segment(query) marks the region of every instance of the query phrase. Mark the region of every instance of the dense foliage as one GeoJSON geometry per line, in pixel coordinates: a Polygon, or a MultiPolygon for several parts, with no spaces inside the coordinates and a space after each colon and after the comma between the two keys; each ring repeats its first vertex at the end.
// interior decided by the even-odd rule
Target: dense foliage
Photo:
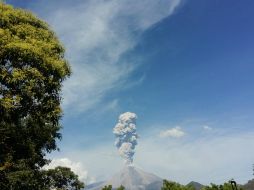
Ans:
{"type": "Polygon", "coordinates": [[[54,169],[52,169],[45,171],[46,176],[45,179],[49,185],[49,189],[66,190],[78,190],[84,188],[84,184],[78,180],[78,176],[72,172],[69,168],[63,167],[57,167],[54,169]]]}
{"type": "Polygon", "coordinates": [[[39,19],[31,13],[21,9],[17,9],[0,2],[0,189],[24,189],[26,190],[47,189],[49,184],[46,184],[48,178],[47,173],[51,176],[50,180],[53,181],[58,178],[60,173],[68,174],[68,178],[77,180],[77,177],[72,175],[71,171],[61,168],[47,172],[40,170],[44,165],[48,163],[45,154],[57,149],[56,140],[61,138],[59,131],[61,127],[59,123],[62,113],[60,106],[61,97],[60,94],[62,82],[70,75],[70,68],[64,57],[64,49],[53,32],[46,23],[39,19]],[[52,171],[56,171],[54,176],[52,171]]]}
{"type": "MultiPolygon", "coordinates": [[[[109,186],[105,186],[101,189],[104,190],[112,190],[112,185],[107,185],[109,186]]],[[[125,190],[125,187],[121,185],[121,186],[116,189],[117,190],[125,190]]]]}
{"type": "MultiPolygon", "coordinates": [[[[168,180],[163,180],[163,185],[161,189],[162,190],[195,190],[195,188],[191,185],[182,185],[178,183],[174,182],[166,181],[168,180]]],[[[225,183],[222,185],[210,184],[209,186],[205,186],[201,189],[204,190],[234,190],[234,187],[228,182],[229,183],[225,183]]],[[[243,190],[241,186],[238,185],[237,188],[239,190],[243,190]]],[[[235,189],[236,190],[236,187],[235,189]]]]}
{"type": "MultiPolygon", "coordinates": [[[[229,183],[223,183],[225,184],[221,185],[212,184],[208,186],[206,186],[203,188],[201,189],[204,190],[234,190],[234,187],[229,183]]],[[[236,188],[239,190],[244,190],[239,186],[236,188]]]]}
{"type": "Polygon", "coordinates": [[[109,186],[105,186],[101,189],[104,190],[112,190],[112,185],[107,185],[109,186]]]}
{"type": "Polygon", "coordinates": [[[121,186],[116,189],[118,190],[125,190],[125,187],[121,185],[121,186]]]}
{"type": "Polygon", "coordinates": [[[195,190],[195,188],[193,186],[189,185],[187,185],[185,186],[178,183],[165,180],[163,180],[163,185],[161,189],[162,190],[195,190]]]}

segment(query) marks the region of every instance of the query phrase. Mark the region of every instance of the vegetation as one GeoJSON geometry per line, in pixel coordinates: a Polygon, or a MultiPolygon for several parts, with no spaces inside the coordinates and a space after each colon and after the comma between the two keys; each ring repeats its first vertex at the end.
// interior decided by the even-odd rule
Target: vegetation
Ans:
{"type": "MultiPolygon", "coordinates": [[[[234,190],[231,184],[228,182],[229,183],[225,183],[222,185],[211,184],[210,186],[206,186],[203,188],[201,189],[204,190],[234,190]]],[[[244,190],[239,186],[236,188],[239,190],[244,190]]]]}
{"type": "Polygon", "coordinates": [[[112,190],[112,185],[107,185],[109,186],[105,186],[101,189],[104,190],[112,190]]]}
{"type": "MultiPolygon", "coordinates": [[[[196,190],[194,186],[190,185],[182,185],[178,183],[169,181],[167,180],[163,180],[163,185],[161,189],[162,190],[196,190]]],[[[204,186],[201,190],[236,190],[232,186],[230,182],[226,183],[222,184],[224,185],[219,185],[213,184],[213,183],[208,186],[204,186]]],[[[245,188],[245,186],[237,185],[237,190],[243,190],[252,189],[254,188],[249,188],[249,186],[245,188]]],[[[104,187],[103,186],[102,190],[112,190],[112,185],[109,185],[104,187]]],[[[120,187],[115,190],[123,190],[125,189],[124,186],[120,186],[120,187]]]]}
{"type": "Polygon", "coordinates": [[[118,189],[117,187],[117,190],[125,190],[125,187],[121,185],[118,189]]]}
{"type": "Polygon", "coordinates": [[[49,184],[49,189],[54,189],[54,188],[58,190],[78,190],[84,188],[84,184],[78,180],[78,176],[72,172],[69,168],[63,167],[57,167],[54,169],[52,169],[45,171],[46,175],[45,174],[46,178],[47,184],[49,184]]]}
{"type": "MultiPolygon", "coordinates": [[[[109,186],[105,186],[101,189],[104,190],[112,190],[112,185],[107,185],[109,186]]],[[[121,185],[121,186],[116,189],[117,190],[125,190],[125,187],[121,185]]]]}
{"type": "Polygon", "coordinates": [[[0,151],[0,190],[7,190],[13,189],[18,190],[43,190],[55,188],[56,189],[81,189],[83,185],[75,174],[70,169],[59,167],[55,169],[47,171],[42,170],[43,166],[50,162],[45,158],[46,154],[57,149],[56,140],[61,138],[59,131],[61,127],[59,123],[62,113],[60,106],[61,97],[60,93],[63,80],[70,76],[70,67],[64,57],[64,49],[54,33],[45,22],[39,19],[31,13],[21,9],[17,9],[0,2],[0,151]]]}
{"type": "MultiPolygon", "coordinates": [[[[170,182],[166,180],[163,180],[163,185],[161,189],[162,190],[195,190],[194,186],[188,185],[185,186],[175,182],[170,182]]],[[[204,190],[234,190],[230,182],[226,183],[222,184],[224,185],[220,185],[212,184],[208,186],[205,186],[201,189],[204,190]]],[[[243,190],[243,188],[242,187],[238,185],[237,188],[239,190],[243,190]]]]}
{"type": "Polygon", "coordinates": [[[163,180],[163,185],[161,189],[162,190],[195,190],[195,188],[193,186],[189,185],[187,185],[185,186],[178,183],[165,180],[163,180]]]}

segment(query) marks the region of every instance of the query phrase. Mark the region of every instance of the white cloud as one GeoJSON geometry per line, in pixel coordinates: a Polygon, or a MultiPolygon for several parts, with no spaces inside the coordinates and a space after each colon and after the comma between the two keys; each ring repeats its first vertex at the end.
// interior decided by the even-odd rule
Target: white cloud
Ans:
{"type": "Polygon", "coordinates": [[[207,131],[211,131],[213,129],[209,126],[205,125],[204,124],[203,129],[207,131]]]}
{"type": "MultiPolygon", "coordinates": [[[[94,145],[93,147],[86,149],[79,150],[77,149],[71,149],[67,150],[67,149],[61,151],[58,156],[61,157],[73,157],[78,158],[80,163],[86,167],[85,171],[89,171],[88,177],[87,184],[91,183],[92,180],[88,180],[92,177],[90,176],[96,176],[92,178],[92,179],[97,182],[102,181],[111,177],[114,173],[118,172],[119,169],[124,166],[124,163],[122,159],[118,154],[117,150],[115,147],[113,142],[103,142],[102,144],[98,145],[94,145]]],[[[56,158],[57,155],[55,153],[54,157],[58,160],[60,158],[56,158]]]]}
{"type": "Polygon", "coordinates": [[[171,129],[169,129],[162,131],[161,131],[159,136],[163,138],[169,137],[178,138],[182,137],[186,134],[184,133],[186,132],[182,131],[181,127],[178,126],[171,129]]]}
{"type": "Polygon", "coordinates": [[[64,107],[74,111],[83,112],[96,107],[111,90],[115,89],[125,88],[126,84],[131,83],[129,79],[132,72],[138,67],[138,63],[130,62],[124,58],[124,54],[129,51],[137,44],[140,34],[158,22],[172,14],[181,1],[179,0],[165,0],[167,1],[151,0],[143,1],[125,0],[121,1],[115,0],[102,1],[98,0],[88,0],[78,4],[72,3],[71,6],[58,6],[51,8],[52,12],[47,12],[46,19],[54,28],[66,47],[68,57],[72,66],[73,73],[72,77],[65,82],[63,91],[64,99],[63,103],[64,107]]]}
{"type": "Polygon", "coordinates": [[[78,175],[80,180],[86,182],[91,183],[95,181],[95,178],[92,177],[88,177],[88,172],[82,164],[81,162],[76,162],[69,160],[71,159],[65,158],[60,158],[56,159],[52,159],[51,163],[48,165],[44,166],[44,169],[48,170],[49,169],[53,169],[58,166],[67,167],[71,169],[74,173],[78,175]]]}

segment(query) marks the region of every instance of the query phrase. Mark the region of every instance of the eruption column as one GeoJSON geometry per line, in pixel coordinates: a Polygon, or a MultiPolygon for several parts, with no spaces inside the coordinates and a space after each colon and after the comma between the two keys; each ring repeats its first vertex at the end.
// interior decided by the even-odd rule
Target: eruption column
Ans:
{"type": "Polygon", "coordinates": [[[132,164],[135,151],[135,147],[137,144],[137,140],[138,136],[136,132],[136,122],[137,116],[135,113],[127,112],[122,114],[119,117],[118,123],[116,125],[113,130],[113,134],[114,133],[116,138],[115,143],[116,146],[118,150],[120,156],[124,159],[126,164],[128,165],[132,164]]]}

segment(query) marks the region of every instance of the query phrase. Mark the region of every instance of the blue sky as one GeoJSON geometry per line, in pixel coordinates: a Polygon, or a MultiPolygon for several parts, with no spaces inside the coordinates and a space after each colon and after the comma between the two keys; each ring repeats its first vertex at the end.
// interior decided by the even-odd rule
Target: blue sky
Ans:
{"type": "Polygon", "coordinates": [[[232,178],[242,183],[252,178],[252,165],[254,161],[253,117],[254,75],[254,53],[254,24],[254,2],[250,0],[241,1],[235,0],[195,0],[173,0],[119,1],[113,0],[73,1],[61,0],[29,1],[7,0],[7,3],[30,10],[50,24],[66,48],[66,56],[70,62],[73,72],[72,77],[65,82],[63,88],[63,105],[64,112],[62,133],[63,138],[59,145],[61,151],[48,156],[53,159],[55,164],[66,164],[72,167],[88,182],[103,180],[123,167],[123,163],[116,150],[112,130],[120,113],[128,111],[134,112],[138,115],[137,130],[140,136],[134,161],[135,165],[162,177],[185,183],[194,180],[206,184],[210,182],[220,183],[232,178]]]}

